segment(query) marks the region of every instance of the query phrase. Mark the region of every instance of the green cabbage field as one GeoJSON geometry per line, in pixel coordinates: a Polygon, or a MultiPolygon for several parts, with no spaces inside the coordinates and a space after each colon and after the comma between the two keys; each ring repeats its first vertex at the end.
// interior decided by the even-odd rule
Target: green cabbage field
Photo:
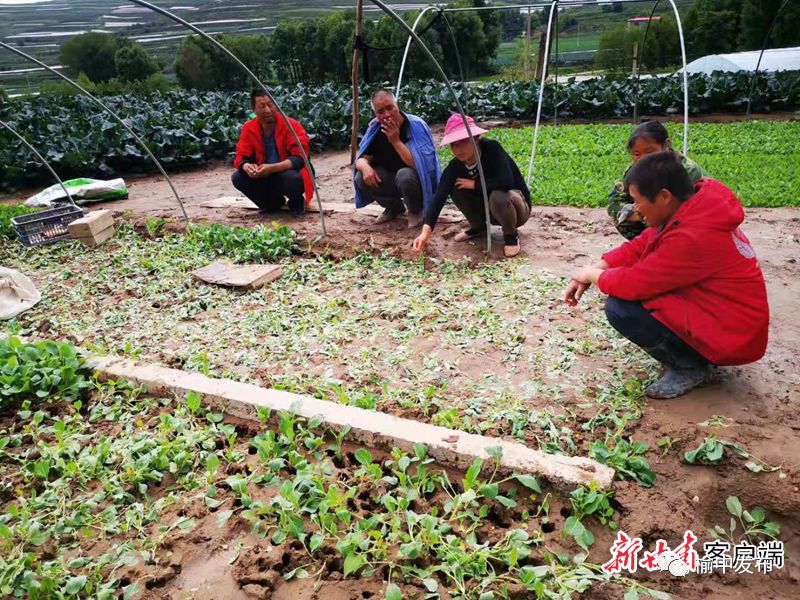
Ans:
{"type": "MultiPolygon", "coordinates": [[[[144,152],[120,126],[87,98],[79,96],[44,96],[15,100],[0,107],[0,118],[12,125],[42,153],[63,178],[81,176],[105,178],[139,172],[156,171],[144,152]]],[[[176,91],[148,96],[112,96],[103,98],[148,144],[167,169],[174,171],[230,158],[242,123],[249,117],[249,96],[245,93],[176,91]]],[[[749,206],[798,205],[799,192],[797,143],[800,139],[800,125],[796,122],[753,122],[729,125],[693,125],[689,152],[711,175],[729,183],[749,206]]],[[[533,194],[541,204],[597,205],[626,165],[625,141],[631,125],[594,125],[545,128],[533,194]]],[[[350,141],[350,87],[329,84],[317,87],[277,88],[273,91],[287,113],[299,119],[311,135],[313,151],[346,148],[350,141]]],[[[607,78],[546,86],[543,113],[548,118],[557,102],[559,116],[592,119],[631,116],[634,82],[625,78],[607,78]]],[[[506,83],[496,82],[458,87],[465,107],[477,120],[502,119],[532,121],[537,107],[538,85],[522,82],[506,83]]],[[[691,77],[691,113],[742,111],[749,88],[749,76],[719,73],[691,77]]],[[[51,176],[16,139],[3,129],[0,133],[0,192],[53,184],[51,176]]],[[[442,83],[414,82],[402,90],[401,108],[434,124],[444,122],[453,109],[453,100],[442,83]]],[[[800,73],[783,73],[761,76],[753,104],[756,111],[789,110],[800,108],[800,73]]],[[[678,77],[643,80],[640,101],[642,115],[674,114],[681,111],[681,84],[678,77]]],[[[523,170],[527,170],[531,133],[524,129],[506,133],[494,132],[513,153],[523,170]]],[[[372,114],[366,101],[361,108],[362,132],[372,114]]],[[[367,97],[373,87],[362,90],[367,97]]]]}

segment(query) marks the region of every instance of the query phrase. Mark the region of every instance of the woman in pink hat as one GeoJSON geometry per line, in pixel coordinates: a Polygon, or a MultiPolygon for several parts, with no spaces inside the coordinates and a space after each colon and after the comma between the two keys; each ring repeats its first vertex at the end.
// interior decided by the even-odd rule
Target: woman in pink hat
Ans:
{"type": "MultiPolygon", "coordinates": [[[[475,152],[461,115],[455,113],[448,119],[440,146],[450,145],[454,157],[444,171],[434,197],[425,210],[422,233],[413,241],[414,249],[421,252],[426,248],[435,225],[448,197],[452,196],[453,202],[464,215],[469,223],[469,228],[457,234],[454,239],[458,241],[466,241],[485,234],[486,228],[484,203],[475,152]]],[[[477,126],[471,117],[467,117],[469,129],[479,148],[481,164],[485,177],[492,224],[500,224],[504,235],[504,253],[506,257],[516,256],[521,250],[517,229],[529,220],[531,209],[530,192],[516,164],[497,141],[479,138],[487,131],[477,126]]]]}

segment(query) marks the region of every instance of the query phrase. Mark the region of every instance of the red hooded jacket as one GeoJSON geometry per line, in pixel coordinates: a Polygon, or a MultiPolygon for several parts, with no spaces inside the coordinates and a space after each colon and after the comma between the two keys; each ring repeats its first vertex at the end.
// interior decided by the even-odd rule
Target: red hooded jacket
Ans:
{"type": "Polygon", "coordinates": [[[662,323],[712,363],[718,365],[737,365],[756,361],[765,354],[768,337],[769,311],[765,282],[753,248],[739,227],[744,219],[744,210],[731,190],[716,180],[704,177],[695,184],[695,194],[685,201],[662,230],[651,226],[634,239],[603,255],[609,266],[598,279],[598,287],[604,293],[624,300],[639,301],[662,323]]]}
{"type": "MultiPolygon", "coordinates": [[[[236,149],[234,166],[238,170],[244,162],[251,162],[261,165],[266,161],[266,150],[264,146],[260,124],[256,117],[244,123],[236,149]]],[[[280,160],[285,160],[290,156],[302,157],[302,154],[289,128],[281,115],[276,115],[274,137],[280,160]]],[[[309,155],[309,137],[303,127],[298,121],[287,117],[288,121],[298,137],[307,156],[309,155]]],[[[313,183],[307,168],[303,166],[300,171],[304,182],[304,188],[307,204],[311,203],[314,193],[313,183]]]]}

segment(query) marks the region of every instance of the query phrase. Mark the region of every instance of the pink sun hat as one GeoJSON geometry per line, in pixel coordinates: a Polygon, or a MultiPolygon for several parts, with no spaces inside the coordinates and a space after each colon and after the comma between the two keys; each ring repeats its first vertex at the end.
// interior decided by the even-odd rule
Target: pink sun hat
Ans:
{"type": "Polygon", "coordinates": [[[466,120],[469,125],[469,134],[464,124],[461,114],[452,114],[449,118],[445,126],[444,136],[440,143],[440,147],[446,146],[458,141],[470,138],[470,132],[473,137],[489,132],[477,126],[472,118],[467,115],[466,120]]]}

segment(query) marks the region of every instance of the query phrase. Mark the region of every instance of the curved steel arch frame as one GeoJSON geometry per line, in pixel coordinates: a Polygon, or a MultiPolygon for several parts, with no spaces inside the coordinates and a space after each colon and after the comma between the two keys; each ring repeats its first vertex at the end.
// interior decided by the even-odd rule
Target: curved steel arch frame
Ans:
{"type": "MultiPolygon", "coordinates": [[[[542,68],[541,78],[534,131],[531,154],[526,181],[530,185],[534,171],[537,147],[538,137],[540,126],[544,92],[547,73],[547,69],[548,59],[541,60],[542,68]]],[[[554,0],[550,6],[550,11],[546,33],[545,45],[544,56],[549,57],[549,51],[552,28],[554,14],[557,10],[558,0],[554,0]]]]}
{"type": "Polygon", "coordinates": [[[36,148],[11,126],[2,120],[0,120],[0,125],[6,129],[28,148],[44,165],[49,171],[65,193],[70,201],[74,206],[75,202],[66,186],[47,160],[36,150],[36,148]]]}
{"type": "Polygon", "coordinates": [[[161,164],[153,154],[145,143],[111,108],[93,95],[79,84],[70,78],[28,54],[12,46],[0,41],[0,47],[8,50],[40,66],[53,73],[70,84],[93,101],[116,120],[135,140],[145,151],[157,167],[166,180],[179,204],[183,216],[187,224],[190,222],[182,201],[170,177],[169,177],[161,164]]]}
{"type": "Polygon", "coordinates": [[[288,118],[270,91],[246,65],[223,45],[215,39],[194,25],[165,9],[161,8],[143,0],[127,0],[130,2],[148,9],[172,20],[196,33],[210,42],[236,62],[248,75],[267,95],[278,111],[295,140],[301,153],[305,165],[311,177],[319,211],[322,236],[326,235],[326,231],[323,208],[315,175],[307,155],[297,134],[289,123],[288,118]]]}
{"type": "MultiPolygon", "coordinates": [[[[416,18],[411,28],[414,34],[423,16],[430,10],[438,10],[445,22],[455,51],[462,85],[466,93],[466,86],[465,75],[456,40],[453,30],[450,23],[441,7],[434,5],[429,5],[422,9],[416,18]]],[[[412,42],[412,36],[409,34],[404,51],[399,71],[397,83],[395,89],[395,97],[399,98],[401,91],[404,72],[412,42]]]]}
{"type": "Polygon", "coordinates": [[[746,118],[750,117],[752,97],[756,84],[761,62],[768,42],[773,29],[776,24],[779,17],[783,10],[788,4],[790,0],[784,0],[775,15],[765,35],[764,39],[755,70],[752,77],[749,91],[746,112],[746,118]]]}
{"type": "MultiPolygon", "coordinates": [[[[688,86],[687,60],[686,55],[685,42],[680,15],[674,0],[669,0],[671,6],[677,22],[682,54],[682,64],[684,103],[684,123],[683,146],[683,155],[687,154],[688,148],[689,95],[688,86]]],[[[641,55],[640,56],[640,64],[643,64],[644,54],[646,43],[651,21],[648,21],[643,38],[641,55]]],[[[638,113],[639,87],[639,73],[637,73],[634,113],[638,113]]],[[[652,17],[661,0],[655,0],[650,16],[652,20],[652,17]]]]}
{"type": "MultiPolygon", "coordinates": [[[[416,36],[415,31],[423,15],[430,10],[441,10],[445,12],[463,12],[479,10],[498,10],[528,8],[551,8],[546,35],[545,52],[548,57],[552,32],[553,12],[558,10],[559,0],[553,0],[549,3],[543,2],[527,4],[499,6],[446,8],[442,9],[434,5],[430,5],[424,8],[417,17],[411,28],[403,21],[403,26],[410,32],[406,47],[395,92],[396,97],[400,94],[404,69],[412,38],[416,36]]],[[[684,37],[681,18],[674,0],[669,0],[677,21],[682,56],[683,76],[684,114],[683,150],[685,155],[688,150],[688,132],[689,110],[688,75],[686,69],[687,62],[684,37]]],[[[527,178],[529,184],[534,171],[539,128],[541,124],[541,115],[544,87],[547,70],[546,60],[542,71],[531,155],[527,178]]],[[[567,2],[564,6],[574,7],[592,5],[597,3],[588,1],[580,2],[567,2]]],[[[646,0],[625,0],[630,3],[648,1],[646,0]]],[[[637,79],[636,102],[638,106],[638,77],[637,79]]],[[[660,0],[656,0],[653,10],[658,6],[660,0]]]]}
{"type": "Polygon", "coordinates": [[[653,4],[650,12],[649,19],[645,27],[644,35],[642,41],[642,48],[639,57],[639,64],[637,68],[635,90],[634,114],[633,115],[634,122],[637,120],[639,100],[641,67],[643,65],[644,53],[651,23],[655,12],[659,4],[660,0],[656,0],[653,4]]]}
{"type": "MultiPolygon", "coordinates": [[[[674,0],[669,0],[676,18],[681,46],[683,69],[684,119],[683,146],[683,153],[686,154],[688,149],[689,94],[688,91],[688,79],[685,43],[680,15],[674,0]]],[[[534,172],[538,132],[540,126],[542,102],[547,66],[547,61],[544,61],[538,101],[536,122],[534,132],[534,137],[532,147],[531,160],[529,166],[527,181],[530,183],[534,172]]],[[[549,55],[549,46],[552,27],[552,15],[553,11],[552,9],[546,35],[545,55],[549,55]]],[[[553,0],[551,7],[558,11],[558,6],[559,0],[553,0]]],[[[657,5],[660,0],[655,0],[657,5]]]]}
{"type": "Polygon", "coordinates": [[[369,0],[375,5],[382,10],[408,32],[410,37],[416,42],[433,63],[441,76],[453,97],[465,128],[470,137],[471,144],[477,158],[478,173],[480,178],[485,211],[487,252],[491,252],[491,218],[486,187],[486,181],[480,159],[480,150],[472,134],[467,118],[456,91],[440,64],[433,55],[427,46],[410,26],[395,12],[380,0],[369,0]]]}

